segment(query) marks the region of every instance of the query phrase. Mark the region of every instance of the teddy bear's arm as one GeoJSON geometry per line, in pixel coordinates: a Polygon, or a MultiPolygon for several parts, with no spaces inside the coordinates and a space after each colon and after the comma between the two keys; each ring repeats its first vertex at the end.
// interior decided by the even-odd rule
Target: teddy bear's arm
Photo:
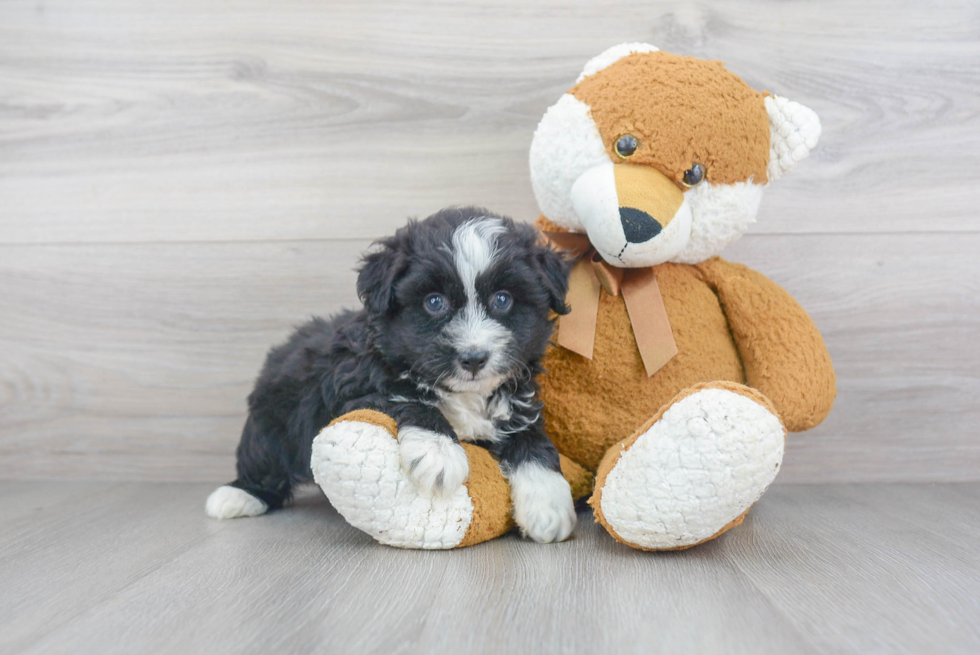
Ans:
{"type": "Polygon", "coordinates": [[[828,351],[818,329],[805,311],[789,293],[761,274],[742,265],[732,263],[716,257],[699,264],[698,268],[718,295],[744,366],[747,384],[759,390],[771,399],[789,431],[802,431],[818,425],[829,413],[836,394],[835,375],[828,351]]]}

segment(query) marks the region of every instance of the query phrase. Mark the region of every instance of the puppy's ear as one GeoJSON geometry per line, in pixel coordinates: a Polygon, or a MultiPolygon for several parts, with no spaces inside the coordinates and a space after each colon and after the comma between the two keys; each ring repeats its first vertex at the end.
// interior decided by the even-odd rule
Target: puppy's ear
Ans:
{"type": "Polygon", "coordinates": [[[395,284],[408,267],[408,257],[398,246],[396,239],[387,239],[377,243],[382,246],[379,250],[364,256],[359,272],[356,287],[358,296],[370,314],[385,315],[393,309],[395,297],[395,284]]]}
{"type": "Polygon", "coordinates": [[[568,314],[569,310],[565,303],[565,299],[568,289],[568,277],[570,269],[570,265],[561,254],[546,246],[535,245],[533,249],[531,265],[540,279],[540,283],[548,295],[550,309],[560,315],[568,314]]]}

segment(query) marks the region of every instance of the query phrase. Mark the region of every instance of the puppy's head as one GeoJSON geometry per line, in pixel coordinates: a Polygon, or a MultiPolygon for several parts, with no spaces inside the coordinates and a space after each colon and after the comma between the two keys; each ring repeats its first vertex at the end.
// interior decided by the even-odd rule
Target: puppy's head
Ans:
{"type": "Polygon", "coordinates": [[[479,208],[450,208],[419,221],[411,221],[390,238],[379,241],[377,250],[365,256],[356,287],[367,311],[376,346],[391,365],[400,371],[410,371],[414,379],[444,390],[490,392],[505,381],[531,374],[553,331],[549,312],[566,313],[567,265],[557,253],[538,244],[535,229],[479,208]]]}

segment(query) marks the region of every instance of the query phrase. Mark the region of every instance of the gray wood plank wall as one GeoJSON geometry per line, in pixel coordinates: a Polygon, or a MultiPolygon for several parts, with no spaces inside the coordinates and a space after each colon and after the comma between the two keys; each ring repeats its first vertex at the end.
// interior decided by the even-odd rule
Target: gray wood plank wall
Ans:
{"type": "Polygon", "coordinates": [[[267,348],[307,316],[351,306],[357,253],[405,221],[453,203],[479,203],[528,221],[537,216],[525,162],[531,135],[540,115],[573,81],[584,62],[617,41],[648,41],[672,52],[722,60],[750,83],[807,104],[822,116],[825,137],[811,158],[768,190],[756,228],[725,254],[771,276],[801,300],[823,331],[838,369],[840,394],[835,411],[821,428],[792,438],[781,482],[980,480],[980,224],[980,5],[975,0],[828,2],[460,2],[264,1],[6,0],[0,4],[0,478],[219,480],[229,478],[247,391],[267,348]]]}

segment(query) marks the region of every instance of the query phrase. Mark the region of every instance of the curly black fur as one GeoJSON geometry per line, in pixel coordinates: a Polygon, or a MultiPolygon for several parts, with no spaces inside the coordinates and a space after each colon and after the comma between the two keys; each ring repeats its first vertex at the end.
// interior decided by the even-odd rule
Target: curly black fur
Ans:
{"type": "Polygon", "coordinates": [[[454,232],[467,221],[488,217],[498,219],[505,229],[496,239],[497,258],[475,281],[481,299],[505,289],[514,297],[513,308],[505,315],[492,316],[510,335],[500,354],[500,382],[491,394],[504,394],[513,412],[496,426],[499,437],[482,443],[507,467],[532,459],[552,470],[559,470],[557,452],[544,434],[535,378],[541,371],[540,361],[552,332],[551,312],[566,313],[567,263],[552,250],[539,244],[535,229],[479,208],[468,207],[446,209],[420,221],[413,220],[363,258],[356,287],[365,309],[345,312],[326,320],[317,317],[297,329],[284,344],[271,349],[248,401],[249,413],[237,451],[237,479],[232,483],[276,509],[290,498],[294,484],[311,481],[310,461],[312,440],[331,420],[354,409],[373,408],[393,416],[400,426],[413,425],[457,438],[455,432],[438,408],[439,399],[454,392],[452,380],[459,379],[459,350],[443,336],[455,313],[437,319],[425,311],[422,301],[433,292],[443,293],[453,307],[462,308],[467,301],[464,286],[454,266],[451,244],[454,232]]]}

